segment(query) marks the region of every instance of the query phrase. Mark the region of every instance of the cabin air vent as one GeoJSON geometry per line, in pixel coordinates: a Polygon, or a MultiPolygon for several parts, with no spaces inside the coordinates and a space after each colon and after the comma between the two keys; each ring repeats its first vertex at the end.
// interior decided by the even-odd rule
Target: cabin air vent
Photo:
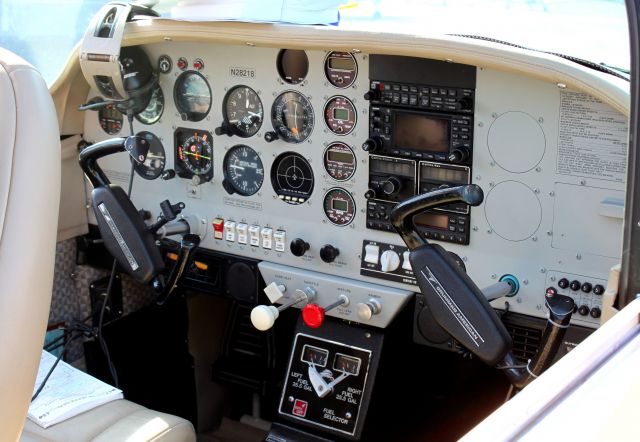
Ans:
{"type": "Polygon", "coordinates": [[[513,340],[513,354],[519,362],[524,363],[533,358],[538,350],[541,338],[542,331],[540,329],[522,326],[509,323],[504,324],[513,340]]]}

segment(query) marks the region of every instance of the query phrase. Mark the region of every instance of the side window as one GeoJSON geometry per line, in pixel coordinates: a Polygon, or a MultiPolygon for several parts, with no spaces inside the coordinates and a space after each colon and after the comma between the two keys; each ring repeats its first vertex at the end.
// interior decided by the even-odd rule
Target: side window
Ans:
{"type": "Polygon", "coordinates": [[[48,85],[52,84],[64,66],[72,49],[81,38],[92,17],[107,0],[66,0],[62,2],[55,2],[48,0],[0,0],[0,46],[19,55],[39,69],[48,85]]]}

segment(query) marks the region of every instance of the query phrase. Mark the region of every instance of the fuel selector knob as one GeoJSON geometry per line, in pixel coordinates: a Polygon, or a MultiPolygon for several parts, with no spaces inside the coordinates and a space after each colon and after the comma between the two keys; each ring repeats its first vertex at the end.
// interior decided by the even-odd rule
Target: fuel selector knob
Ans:
{"type": "Polygon", "coordinates": [[[357,303],[356,308],[358,318],[362,321],[369,321],[373,316],[381,312],[381,307],[380,302],[376,299],[370,299],[366,302],[357,303]]]}
{"type": "Polygon", "coordinates": [[[380,257],[381,270],[384,272],[392,272],[398,269],[400,263],[400,259],[399,254],[392,250],[385,250],[380,257]]]}
{"type": "Polygon", "coordinates": [[[330,244],[325,244],[320,250],[320,256],[323,261],[327,263],[330,263],[334,261],[338,256],[340,252],[339,249],[330,244]]]}
{"type": "Polygon", "coordinates": [[[396,176],[391,176],[385,181],[381,183],[381,187],[383,192],[387,195],[391,196],[396,194],[400,192],[402,188],[402,184],[399,178],[395,177],[396,176]]]}
{"type": "Polygon", "coordinates": [[[368,138],[362,145],[362,149],[367,152],[374,152],[378,150],[381,146],[380,138],[376,137],[372,137],[374,138],[368,138]]]}
{"type": "Polygon", "coordinates": [[[310,247],[309,243],[300,238],[296,238],[291,242],[290,247],[290,249],[293,255],[300,257],[303,256],[310,247]]]}

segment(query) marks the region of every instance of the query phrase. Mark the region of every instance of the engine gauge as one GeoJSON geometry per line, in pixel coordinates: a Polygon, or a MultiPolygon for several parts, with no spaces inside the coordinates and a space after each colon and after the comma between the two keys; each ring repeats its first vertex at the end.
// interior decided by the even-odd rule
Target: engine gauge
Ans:
{"type": "Polygon", "coordinates": [[[185,71],[177,78],[174,89],[174,98],[175,104],[183,120],[197,122],[205,118],[209,112],[212,100],[210,87],[207,81],[202,74],[194,71],[185,71]]]}
{"type": "Polygon", "coordinates": [[[149,144],[149,150],[145,161],[143,164],[134,161],[134,168],[138,175],[145,179],[150,180],[158,178],[164,169],[166,160],[165,151],[161,142],[153,133],[146,131],[138,132],[137,136],[144,138],[149,144]]]}
{"type": "Polygon", "coordinates": [[[338,88],[346,88],[350,86],[355,82],[357,75],[357,63],[353,55],[347,52],[330,52],[325,60],[325,75],[329,82],[334,86],[338,88]]]}
{"type": "Polygon", "coordinates": [[[158,84],[154,89],[151,96],[148,104],[146,108],[135,116],[137,120],[144,124],[149,125],[156,123],[160,118],[163,112],[164,108],[164,95],[160,86],[158,84]]]}
{"type": "Polygon", "coordinates": [[[340,353],[336,353],[333,366],[333,369],[341,372],[356,376],[358,375],[361,363],[361,359],[356,357],[345,355],[340,353]]]}
{"type": "Polygon", "coordinates": [[[308,200],[312,193],[314,185],[314,176],[311,166],[304,157],[296,153],[290,152],[285,152],[277,157],[274,162],[271,171],[271,179],[274,190],[280,199],[290,204],[300,204],[308,200]]]}
{"type": "Polygon", "coordinates": [[[324,167],[328,174],[334,179],[338,181],[345,181],[350,179],[355,172],[356,166],[356,158],[352,149],[344,143],[338,142],[334,142],[328,146],[324,153],[324,167]]]}
{"type": "Polygon", "coordinates": [[[345,226],[351,223],[355,216],[356,211],[355,202],[351,194],[342,188],[337,187],[329,190],[325,195],[323,205],[325,215],[332,224],[339,226],[345,226]]]}
{"type": "Polygon", "coordinates": [[[175,168],[177,175],[183,178],[190,178],[197,176],[203,181],[209,181],[213,176],[213,151],[212,138],[210,132],[190,129],[177,129],[174,136],[176,149],[175,168]]]}
{"type": "Polygon", "coordinates": [[[277,60],[277,67],[279,74],[284,81],[290,84],[298,84],[304,80],[308,73],[309,65],[309,60],[304,50],[283,49],[279,52],[277,60]]]}
{"type": "Polygon", "coordinates": [[[122,128],[123,120],[123,116],[121,112],[117,110],[116,106],[114,104],[110,104],[100,108],[98,112],[99,122],[100,126],[107,134],[112,135],[119,133],[122,128]]]}
{"type": "Polygon", "coordinates": [[[333,96],[326,104],[324,110],[324,118],[327,126],[335,135],[345,135],[350,133],[355,128],[356,122],[356,112],[355,107],[349,99],[343,96],[333,96]]]}
{"type": "Polygon", "coordinates": [[[329,353],[328,350],[321,348],[305,344],[301,356],[301,360],[304,362],[315,365],[321,367],[325,367],[326,365],[329,353]]]}
{"type": "Polygon", "coordinates": [[[224,175],[223,187],[230,193],[237,193],[243,196],[250,196],[256,193],[262,186],[264,179],[264,170],[262,162],[257,152],[250,147],[245,145],[238,145],[231,148],[225,156],[223,165],[224,175]]]}
{"type": "Polygon", "coordinates": [[[314,118],[313,107],[307,98],[298,92],[294,91],[288,91],[281,94],[276,98],[272,107],[272,123],[274,128],[280,137],[285,141],[291,143],[300,143],[306,140],[310,135],[313,129],[314,123],[314,118]]]}
{"type": "Polygon", "coordinates": [[[247,86],[236,86],[228,92],[224,99],[223,110],[225,121],[233,134],[242,137],[250,137],[257,133],[262,124],[264,113],[262,103],[257,93],[251,88],[247,86]]]}

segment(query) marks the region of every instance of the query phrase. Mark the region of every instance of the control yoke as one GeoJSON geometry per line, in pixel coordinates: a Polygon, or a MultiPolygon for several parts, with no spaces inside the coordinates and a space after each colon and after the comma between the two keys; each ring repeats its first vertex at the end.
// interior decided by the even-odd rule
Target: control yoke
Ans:
{"type": "Polygon", "coordinates": [[[463,202],[471,206],[480,206],[484,197],[482,189],[478,185],[471,184],[451,188],[441,189],[415,196],[400,203],[390,213],[391,222],[410,250],[409,259],[420,288],[435,319],[442,328],[485,363],[505,369],[510,381],[518,388],[522,388],[548,367],[551,363],[568,325],[573,311],[573,298],[549,292],[545,297],[545,302],[551,314],[544,331],[540,350],[526,368],[516,368],[515,359],[510,352],[513,344],[510,335],[482,292],[445,249],[439,245],[428,243],[414,228],[413,217],[423,211],[452,203],[463,202]]]}
{"type": "Polygon", "coordinates": [[[122,269],[138,282],[147,283],[151,281],[156,292],[159,303],[163,303],[175,288],[178,281],[185,269],[200,241],[200,236],[190,233],[189,225],[183,220],[177,221],[171,232],[183,234],[178,260],[166,280],[162,273],[165,269],[163,260],[156,242],[157,232],[162,226],[175,219],[184,207],[184,203],[172,204],[165,200],[161,204],[162,214],[154,224],[148,227],[126,193],[121,187],[113,185],[98,164],[98,159],[119,152],[127,151],[134,162],[143,163],[146,159],[150,145],[144,138],[132,135],[126,138],[115,138],[96,143],[82,150],[79,156],[79,164],[94,188],[91,194],[92,205],[105,246],[116,260],[122,269]]]}

